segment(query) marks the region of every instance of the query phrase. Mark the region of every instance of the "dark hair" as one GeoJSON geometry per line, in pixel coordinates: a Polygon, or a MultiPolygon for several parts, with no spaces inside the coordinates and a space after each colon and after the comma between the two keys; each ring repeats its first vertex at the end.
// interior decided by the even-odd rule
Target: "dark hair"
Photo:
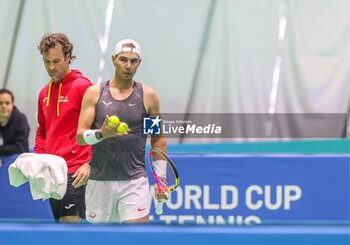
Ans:
{"type": "Polygon", "coordinates": [[[37,47],[42,55],[48,53],[49,49],[56,47],[58,45],[62,47],[63,51],[65,57],[69,56],[72,60],[76,58],[76,56],[72,55],[73,47],[73,45],[69,40],[65,34],[61,33],[48,33],[50,34],[45,34],[37,47]]]}
{"type": "Polygon", "coordinates": [[[14,97],[13,93],[9,90],[5,88],[1,88],[3,89],[0,89],[0,95],[3,94],[9,94],[11,96],[12,102],[13,104],[14,102],[14,97]]]}

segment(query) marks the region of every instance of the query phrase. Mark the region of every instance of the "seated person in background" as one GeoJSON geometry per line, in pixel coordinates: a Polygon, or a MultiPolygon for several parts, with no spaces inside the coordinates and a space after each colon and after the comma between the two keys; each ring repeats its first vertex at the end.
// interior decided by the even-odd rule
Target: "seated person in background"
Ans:
{"type": "Polygon", "coordinates": [[[14,105],[14,94],[9,90],[4,88],[0,90],[0,156],[12,155],[13,154],[18,154],[29,151],[28,140],[30,129],[26,116],[17,109],[14,105]]]}

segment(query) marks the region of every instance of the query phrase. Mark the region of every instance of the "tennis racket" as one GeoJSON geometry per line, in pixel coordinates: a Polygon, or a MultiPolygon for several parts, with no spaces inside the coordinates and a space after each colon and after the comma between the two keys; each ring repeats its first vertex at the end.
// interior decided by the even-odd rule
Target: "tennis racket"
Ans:
{"type": "Polygon", "coordinates": [[[163,211],[163,203],[168,199],[170,192],[176,189],[179,185],[179,176],[175,166],[173,162],[166,153],[157,148],[154,148],[149,151],[148,157],[148,162],[152,172],[153,177],[157,186],[159,192],[164,194],[165,198],[156,200],[155,203],[155,210],[156,214],[161,215],[163,211]],[[161,165],[158,164],[161,163],[161,165]]]}

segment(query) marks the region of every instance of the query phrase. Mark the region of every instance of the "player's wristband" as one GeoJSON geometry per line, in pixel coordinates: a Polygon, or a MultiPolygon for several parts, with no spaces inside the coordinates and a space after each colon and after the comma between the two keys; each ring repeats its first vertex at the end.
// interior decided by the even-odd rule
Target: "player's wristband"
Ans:
{"type": "Polygon", "coordinates": [[[153,162],[154,169],[157,174],[158,177],[161,178],[166,179],[166,170],[167,162],[164,160],[157,160],[153,162]]]}
{"type": "Polygon", "coordinates": [[[90,145],[93,145],[102,141],[103,139],[102,135],[100,131],[101,130],[93,130],[89,129],[84,131],[83,136],[85,142],[90,145]]]}

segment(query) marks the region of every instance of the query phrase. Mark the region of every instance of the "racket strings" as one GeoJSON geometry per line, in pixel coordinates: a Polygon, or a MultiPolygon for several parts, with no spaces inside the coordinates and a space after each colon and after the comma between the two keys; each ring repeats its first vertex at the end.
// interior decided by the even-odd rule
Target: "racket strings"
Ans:
{"type": "Polygon", "coordinates": [[[168,159],[161,154],[157,152],[153,152],[152,155],[152,162],[159,160],[162,160],[166,162],[165,168],[158,169],[154,167],[153,169],[154,169],[158,177],[159,176],[164,176],[165,174],[165,185],[169,188],[173,187],[174,186],[176,182],[175,177],[175,175],[168,161],[168,159]],[[160,170],[164,173],[161,173],[157,172],[160,170]]]}
{"type": "Polygon", "coordinates": [[[167,164],[166,173],[166,184],[168,187],[172,187],[175,186],[176,181],[175,176],[175,175],[172,168],[171,168],[169,164],[167,164]]]}
{"type": "Polygon", "coordinates": [[[154,148],[149,154],[149,156],[151,163],[158,160],[163,160],[166,164],[163,165],[163,169],[162,167],[161,170],[162,174],[158,173],[159,169],[158,166],[156,169],[153,165],[152,169],[159,178],[161,175],[166,177],[164,185],[165,184],[166,185],[168,190],[170,190],[170,191],[174,189],[178,186],[179,182],[177,171],[176,169],[172,169],[174,168],[173,163],[169,159],[167,155],[160,150],[155,150],[154,148]]]}

